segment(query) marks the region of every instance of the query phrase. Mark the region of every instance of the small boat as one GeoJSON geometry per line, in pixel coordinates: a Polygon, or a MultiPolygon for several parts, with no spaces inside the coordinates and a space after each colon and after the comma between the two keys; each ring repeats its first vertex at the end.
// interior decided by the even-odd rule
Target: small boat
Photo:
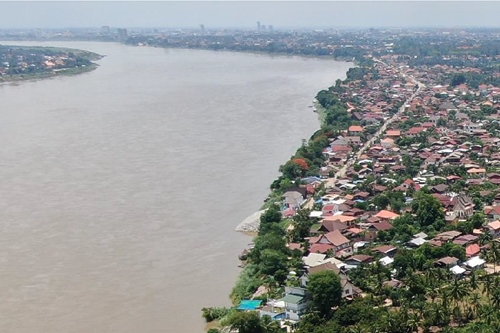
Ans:
{"type": "Polygon", "coordinates": [[[314,106],[312,105],[307,106],[310,108],[311,108],[314,106]]]}
{"type": "Polygon", "coordinates": [[[316,112],[317,110],[317,108],[315,107],[313,107],[313,112],[316,112]]]}

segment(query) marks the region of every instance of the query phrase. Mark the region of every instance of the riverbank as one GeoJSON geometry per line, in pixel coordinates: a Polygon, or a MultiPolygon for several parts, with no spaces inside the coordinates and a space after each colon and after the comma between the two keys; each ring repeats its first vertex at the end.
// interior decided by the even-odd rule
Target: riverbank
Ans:
{"type": "Polygon", "coordinates": [[[24,82],[27,81],[35,81],[53,78],[63,76],[73,76],[90,72],[98,68],[100,66],[97,64],[91,64],[93,65],[83,67],[62,69],[56,71],[50,72],[46,72],[30,74],[25,74],[10,76],[12,77],[2,76],[0,78],[0,85],[4,84],[24,82]]]}

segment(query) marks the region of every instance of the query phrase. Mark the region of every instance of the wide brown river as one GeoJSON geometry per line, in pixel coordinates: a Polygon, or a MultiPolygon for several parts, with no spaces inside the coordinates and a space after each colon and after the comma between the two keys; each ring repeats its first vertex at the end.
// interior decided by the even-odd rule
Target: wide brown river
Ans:
{"type": "Polygon", "coordinates": [[[351,64],[319,59],[191,50],[170,50],[105,43],[51,43],[44,45],[80,48],[106,55],[97,70],[82,75],[0,86],[0,331],[4,333],[98,333],[203,332],[200,308],[207,306],[230,305],[228,295],[239,272],[237,254],[252,240],[233,231],[237,224],[260,207],[278,168],[319,125],[316,115],[308,108],[316,93],[344,76],[351,64]]]}

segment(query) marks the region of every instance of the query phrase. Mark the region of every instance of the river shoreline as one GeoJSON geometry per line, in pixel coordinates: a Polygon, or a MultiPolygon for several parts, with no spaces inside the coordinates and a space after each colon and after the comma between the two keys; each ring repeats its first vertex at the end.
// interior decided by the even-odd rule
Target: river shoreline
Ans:
{"type": "Polygon", "coordinates": [[[76,76],[82,74],[91,72],[97,69],[100,66],[97,64],[92,64],[94,65],[84,67],[76,68],[69,68],[54,72],[39,73],[28,75],[18,75],[10,77],[0,77],[0,86],[3,85],[19,83],[24,82],[32,82],[60,77],[67,76],[76,76]]]}

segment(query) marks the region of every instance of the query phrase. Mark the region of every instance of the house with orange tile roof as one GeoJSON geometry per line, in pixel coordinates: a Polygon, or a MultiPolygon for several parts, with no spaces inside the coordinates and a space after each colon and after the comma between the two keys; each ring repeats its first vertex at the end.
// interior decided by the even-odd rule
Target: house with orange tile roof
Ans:
{"type": "Polygon", "coordinates": [[[467,171],[468,176],[469,175],[475,177],[484,177],[486,173],[486,169],[482,168],[472,168],[467,171]]]}
{"type": "Polygon", "coordinates": [[[363,127],[358,125],[353,125],[349,127],[348,132],[351,135],[360,135],[363,131],[363,127]]]}
{"type": "Polygon", "coordinates": [[[353,216],[339,215],[335,215],[331,216],[327,216],[321,221],[335,221],[346,224],[347,225],[351,225],[357,218],[353,216]]]}
{"type": "Polygon", "coordinates": [[[400,215],[388,210],[382,210],[373,216],[383,221],[390,221],[400,216],[400,215]]]}

